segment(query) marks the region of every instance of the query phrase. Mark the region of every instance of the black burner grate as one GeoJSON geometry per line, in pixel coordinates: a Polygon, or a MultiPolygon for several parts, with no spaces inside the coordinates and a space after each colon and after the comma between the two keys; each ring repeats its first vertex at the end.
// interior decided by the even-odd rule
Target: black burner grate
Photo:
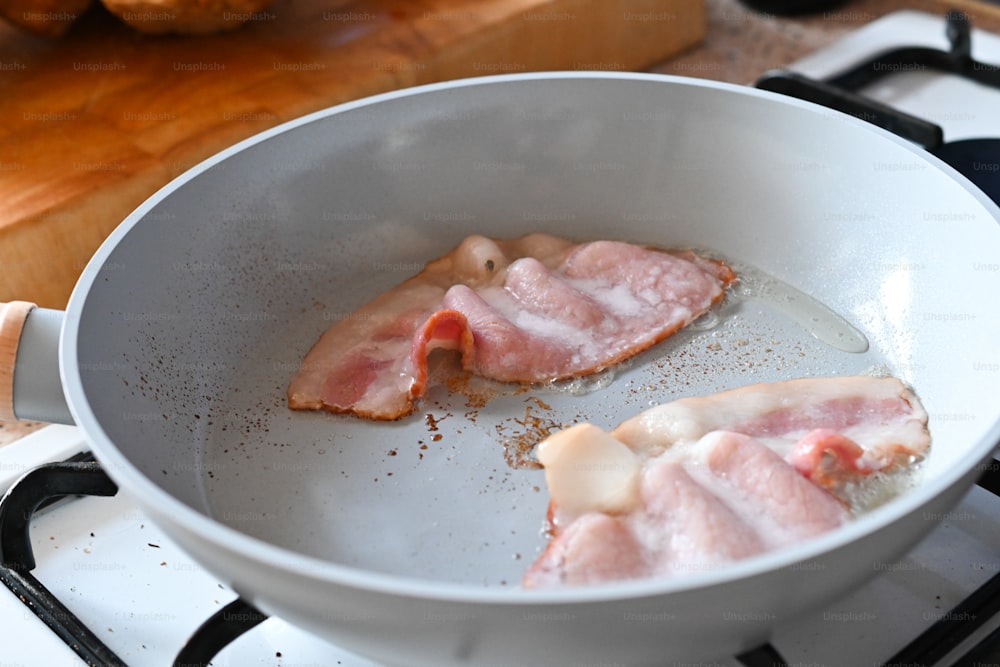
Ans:
{"type": "Polygon", "coordinates": [[[1000,64],[984,63],[971,58],[971,25],[967,16],[959,12],[950,12],[945,17],[945,30],[950,46],[948,50],[923,47],[903,47],[883,52],[869,60],[822,80],[811,78],[787,69],[778,69],[767,72],[755,83],[756,87],[822,105],[869,122],[917,144],[948,163],[966,177],[994,201],[1000,203],[1000,171],[983,165],[995,165],[1000,157],[1000,137],[987,137],[946,142],[943,129],[936,124],[862,95],[858,91],[881,78],[901,72],[926,70],[959,76],[984,86],[1000,90],[1000,64]]]}
{"type": "MultiPolygon", "coordinates": [[[[82,454],[63,462],[42,465],[24,474],[8,491],[0,502],[0,580],[88,665],[125,667],[126,663],[108,647],[31,574],[35,566],[29,535],[29,525],[34,512],[67,496],[114,496],[119,490],[89,454],[82,454]]],[[[930,667],[962,645],[988,622],[1000,613],[1000,575],[995,575],[885,664],[930,667]]],[[[204,621],[179,652],[173,665],[207,665],[224,647],[265,620],[267,616],[242,599],[237,599],[204,621]]],[[[744,667],[788,667],[788,663],[772,645],[765,644],[735,657],[744,667]]],[[[999,628],[971,648],[956,665],[990,664],[982,661],[994,655],[1000,646],[999,628]]],[[[1000,497],[1000,461],[993,460],[978,482],[981,487],[1000,497]]]]}
{"type": "Polygon", "coordinates": [[[43,465],[25,474],[8,492],[0,503],[0,580],[40,619],[68,645],[89,665],[124,665],[123,661],[101,641],[40,582],[30,573],[36,566],[29,535],[30,520],[35,511],[69,495],[113,496],[118,492],[117,487],[89,455],[83,454],[63,462],[43,465]]]}

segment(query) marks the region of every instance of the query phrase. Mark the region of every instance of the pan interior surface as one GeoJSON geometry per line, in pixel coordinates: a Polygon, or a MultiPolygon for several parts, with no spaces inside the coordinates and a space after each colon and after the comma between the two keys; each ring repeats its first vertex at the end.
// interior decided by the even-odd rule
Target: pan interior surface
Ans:
{"type": "Polygon", "coordinates": [[[930,414],[934,445],[921,473],[925,481],[967,465],[1000,414],[994,400],[1000,374],[997,319],[990,307],[1000,287],[1000,238],[991,207],[914,151],[867,128],[805,105],[670,79],[566,76],[496,80],[395,97],[326,114],[246,146],[166,191],[133,218],[89,270],[91,285],[79,314],[77,349],[81,390],[102,432],[139,474],[192,509],[265,542],[338,564],[412,578],[498,588],[518,586],[521,573],[545,545],[543,522],[548,499],[542,473],[530,464],[530,445],[549,430],[585,420],[608,428],[655,404],[754,383],[799,377],[868,373],[897,375],[917,390],[930,414]],[[477,381],[435,386],[410,418],[378,423],[335,414],[290,412],[284,391],[300,360],[323,330],[474,233],[509,238],[538,230],[582,240],[610,238],[666,247],[694,247],[734,262],[743,280],[709,317],[620,367],[573,383],[527,389],[477,381]]]}

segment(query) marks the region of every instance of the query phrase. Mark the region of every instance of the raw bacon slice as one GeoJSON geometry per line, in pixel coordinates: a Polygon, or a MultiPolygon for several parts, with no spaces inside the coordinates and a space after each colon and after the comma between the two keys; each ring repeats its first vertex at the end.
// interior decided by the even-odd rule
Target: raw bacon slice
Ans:
{"type": "Polygon", "coordinates": [[[916,462],[929,448],[928,417],[916,396],[896,378],[847,377],[843,378],[811,378],[750,386],[704,397],[685,398],[653,408],[626,421],[609,433],[589,424],[579,424],[550,436],[538,446],[538,459],[544,466],[551,499],[548,516],[552,541],[524,575],[523,585],[536,588],[589,584],[654,576],[672,576],[718,568],[734,561],[820,535],[848,521],[855,511],[844,489],[867,480],[869,475],[916,462]]]}
{"type": "Polygon", "coordinates": [[[663,251],[610,240],[579,244],[542,233],[507,241],[470,236],[449,254],[428,264],[423,271],[330,326],[305,357],[287,390],[291,409],[348,412],[372,419],[389,420],[408,415],[427,388],[427,356],[437,348],[459,352],[463,368],[483,377],[508,382],[541,382],[589,374],[634,356],[696,319],[719,301],[736,276],[725,263],[686,251],[663,251]]]}

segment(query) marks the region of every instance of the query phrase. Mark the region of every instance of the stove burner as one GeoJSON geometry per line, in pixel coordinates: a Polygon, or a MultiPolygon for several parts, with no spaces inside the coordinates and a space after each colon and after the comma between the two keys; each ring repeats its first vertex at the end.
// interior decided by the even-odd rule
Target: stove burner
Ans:
{"type": "MultiPolygon", "coordinates": [[[[0,500],[0,580],[87,664],[115,667],[126,667],[126,663],[109,648],[29,572],[36,566],[30,542],[29,525],[33,512],[68,496],[114,496],[119,490],[88,452],[62,462],[42,465],[24,474],[0,500]]],[[[961,646],[983,625],[1000,613],[1000,577],[998,573],[891,659],[885,665],[931,665],[961,646]]],[[[224,648],[240,636],[266,620],[267,616],[239,597],[214,614],[197,629],[177,655],[173,665],[207,665],[224,648]]],[[[788,663],[771,644],[766,643],[735,657],[745,667],[788,667],[788,663]]],[[[994,656],[1000,637],[1000,628],[970,650],[958,664],[988,664],[978,660],[994,656]]],[[[978,482],[981,487],[1000,497],[1000,461],[992,460],[978,482]]]]}
{"type": "Polygon", "coordinates": [[[175,667],[186,665],[207,665],[211,659],[226,646],[248,631],[267,619],[267,616],[240,598],[238,598],[214,614],[199,627],[178,655],[174,663],[175,667]]]}
{"type": "MultiPolygon", "coordinates": [[[[0,502],[0,580],[42,621],[87,664],[105,667],[126,667],[126,663],[109,648],[41,583],[29,572],[36,567],[29,532],[31,517],[37,510],[52,504],[67,496],[115,496],[118,491],[117,485],[103,471],[90,454],[85,452],[62,462],[39,466],[26,473],[11,487],[0,502]]],[[[268,617],[241,599],[237,599],[212,616],[201,625],[178,654],[175,665],[207,665],[219,651],[241,635],[268,617]]]]}
{"type": "Polygon", "coordinates": [[[117,487],[93,460],[82,454],[63,462],[40,466],[26,473],[8,492],[0,503],[0,580],[87,664],[117,666],[125,663],[101,642],[93,632],[88,628],[29,572],[36,567],[29,535],[29,523],[34,512],[68,495],[114,496],[117,492],[117,487]]]}
{"type": "Polygon", "coordinates": [[[904,47],[883,52],[870,60],[824,80],[816,80],[786,69],[768,71],[755,83],[756,87],[816,103],[860,118],[920,145],[952,166],[970,180],[994,201],[1000,203],[1000,138],[982,138],[945,143],[943,130],[935,124],[861,95],[857,91],[883,77],[896,72],[928,69],[964,77],[979,84],[1000,89],[1000,64],[988,64],[977,61],[971,57],[971,29],[968,17],[957,11],[945,15],[946,33],[950,46],[948,51],[925,47],[904,47]]]}

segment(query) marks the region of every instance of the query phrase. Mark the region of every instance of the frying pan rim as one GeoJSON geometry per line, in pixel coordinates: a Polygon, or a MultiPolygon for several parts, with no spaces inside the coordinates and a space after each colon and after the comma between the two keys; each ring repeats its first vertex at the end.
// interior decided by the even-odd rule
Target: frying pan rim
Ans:
{"type": "Polygon", "coordinates": [[[91,290],[108,255],[155,206],[184,184],[232,156],[280,134],[341,113],[402,98],[464,88],[530,80],[602,79],[655,83],[709,89],[768,100],[786,106],[799,107],[850,124],[903,147],[956,181],[1000,223],[1000,208],[952,166],[895,135],[856,118],[814,104],[746,86],[674,75],[630,72],[551,71],[474,77],[410,87],[336,105],[293,119],[245,139],[195,165],[153,194],[116,227],[88,262],[70,298],[60,340],[60,373],[70,412],[111,477],[152,514],[176,524],[208,543],[272,569],[294,574],[304,571],[327,582],[343,587],[423,599],[475,604],[568,604],[643,598],[712,587],[790,567],[846,546],[897,521],[933,501],[987,460],[1000,438],[1000,415],[968,452],[971,456],[961,465],[954,465],[902,496],[840,528],[797,545],[749,558],[716,570],[675,578],[612,583],[593,586],[534,591],[513,587],[501,589],[381,573],[322,560],[254,538],[193,509],[152,481],[122,453],[103,429],[86,398],[77,352],[80,322],[91,290]]]}

